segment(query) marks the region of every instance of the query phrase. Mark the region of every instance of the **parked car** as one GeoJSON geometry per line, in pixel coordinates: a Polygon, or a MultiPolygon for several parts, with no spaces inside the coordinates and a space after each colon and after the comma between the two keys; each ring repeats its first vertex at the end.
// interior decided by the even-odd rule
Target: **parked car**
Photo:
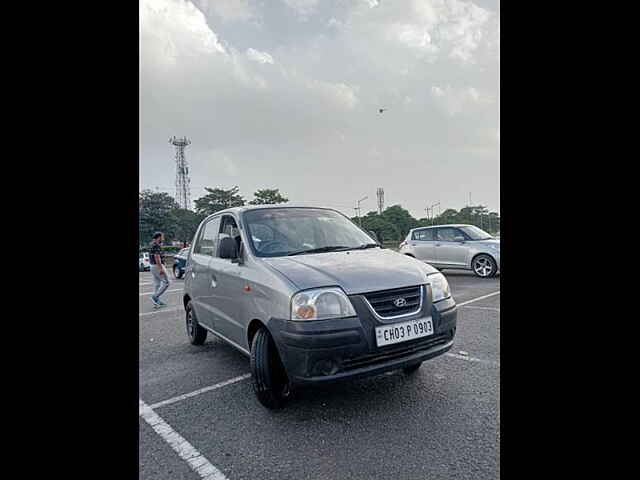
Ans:
{"type": "Polygon", "coordinates": [[[139,271],[149,271],[151,266],[148,252],[144,252],[139,254],[139,271]]]}
{"type": "Polygon", "coordinates": [[[189,248],[184,248],[177,253],[174,257],[174,263],[172,268],[173,274],[175,279],[181,279],[184,275],[187,260],[188,256],[189,248]]]}
{"type": "Polygon", "coordinates": [[[427,263],[439,269],[453,268],[471,270],[479,277],[493,277],[500,271],[500,241],[478,227],[471,225],[455,224],[457,225],[442,225],[417,228],[410,230],[406,238],[399,246],[399,252],[427,263]]]}
{"type": "Polygon", "coordinates": [[[456,330],[457,309],[445,277],[434,268],[420,261],[381,247],[372,237],[336,210],[322,208],[270,206],[233,207],[211,215],[200,224],[188,256],[183,296],[188,338],[193,345],[204,344],[208,331],[249,357],[254,391],[260,403],[268,408],[281,408],[290,397],[295,387],[379,374],[401,368],[408,374],[415,373],[424,361],[445,353],[452,346],[456,330]]]}

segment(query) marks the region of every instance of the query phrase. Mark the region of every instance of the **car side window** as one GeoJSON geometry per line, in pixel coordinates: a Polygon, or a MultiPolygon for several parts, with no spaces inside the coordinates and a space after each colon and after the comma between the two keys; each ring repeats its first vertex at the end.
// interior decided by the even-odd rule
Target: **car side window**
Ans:
{"type": "Polygon", "coordinates": [[[215,217],[206,224],[203,228],[203,230],[194,249],[194,253],[211,256],[216,254],[218,242],[218,236],[220,225],[220,217],[215,217]]]}
{"type": "Polygon", "coordinates": [[[453,227],[446,227],[444,228],[439,228],[437,234],[438,240],[443,241],[448,241],[453,242],[455,241],[455,237],[460,236],[464,236],[461,230],[453,227]]]}
{"type": "Polygon", "coordinates": [[[421,230],[415,231],[413,233],[413,240],[422,241],[433,241],[434,239],[434,229],[423,229],[425,230],[421,230]]]}
{"type": "MultiPolygon", "coordinates": [[[[218,245],[222,239],[229,237],[235,239],[238,250],[239,252],[241,239],[239,231],[235,219],[229,215],[225,215],[222,217],[220,231],[218,241],[218,245]]],[[[216,252],[214,256],[218,257],[218,252],[216,252]]]]}

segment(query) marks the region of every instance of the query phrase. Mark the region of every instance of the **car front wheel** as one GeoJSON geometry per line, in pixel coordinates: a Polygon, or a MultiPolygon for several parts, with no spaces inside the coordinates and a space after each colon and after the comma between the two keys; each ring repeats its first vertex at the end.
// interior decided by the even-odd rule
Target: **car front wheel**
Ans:
{"type": "Polygon", "coordinates": [[[472,262],[472,269],[478,277],[486,278],[495,276],[497,272],[497,265],[494,259],[490,255],[482,254],[475,257],[472,262]]]}
{"type": "Polygon", "coordinates": [[[283,364],[281,360],[274,341],[266,328],[262,327],[256,333],[253,339],[252,344],[250,362],[254,392],[262,405],[270,409],[278,409],[283,407],[291,395],[290,384],[283,364]]]}

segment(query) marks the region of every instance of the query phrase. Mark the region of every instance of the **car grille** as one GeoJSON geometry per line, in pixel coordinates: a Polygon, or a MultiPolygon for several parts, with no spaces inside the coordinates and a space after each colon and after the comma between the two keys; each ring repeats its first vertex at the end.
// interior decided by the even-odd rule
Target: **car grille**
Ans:
{"type": "Polygon", "coordinates": [[[377,352],[342,361],[342,371],[347,371],[372,365],[400,358],[429,349],[448,342],[453,338],[452,331],[447,332],[447,333],[429,337],[425,339],[419,339],[403,344],[386,347],[382,347],[383,351],[377,352]]]}
{"type": "Polygon", "coordinates": [[[394,317],[400,315],[405,315],[417,312],[420,308],[422,286],[415,286],[413,287],[403,288],[367,293],[364,296],[375,312],[381,317],[385,318],[394,317]],[[395,306],[394,301],[402,297],[406,303],[402,306],[395,306]]]}

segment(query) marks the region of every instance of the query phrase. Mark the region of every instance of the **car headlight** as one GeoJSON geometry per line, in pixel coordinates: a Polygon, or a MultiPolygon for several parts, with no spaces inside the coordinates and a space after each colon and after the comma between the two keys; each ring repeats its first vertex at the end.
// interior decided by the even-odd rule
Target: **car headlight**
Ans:
{"type": "Polygon", "coordinates": [[[451,296],[449,285],[446,279],[442,273],[436,273],[428,276],[428,279],[431,284],[432,290],[432,301],[435,302],[445,299],[451,296]]]}
{"type": "Polygon", "coordinates": [[[325,319],[355,316],[356,313],[351,303],[345,294],[340,288],[333,287],[331,288],[322,288],[303,291],[294,295],[291,301],[291,320],[301,321],[310,320],[320,320],[325,319]]]}

